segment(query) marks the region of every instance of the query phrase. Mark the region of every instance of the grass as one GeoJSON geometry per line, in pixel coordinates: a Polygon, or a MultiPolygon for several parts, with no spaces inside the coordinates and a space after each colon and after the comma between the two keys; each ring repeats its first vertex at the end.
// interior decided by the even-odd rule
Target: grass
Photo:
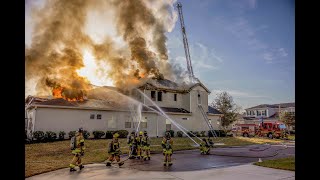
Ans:
{"type": "MultiPolygon", "coordinates": [[[[62,168],[68,167],[69,164],[72,158],[72,154],[69,148],[69,139],[64,141],[60,141],[47,143],[27,144],[25,146],[25,176],[28,177],[38,174],[55,170],[62,168]]],[[[104,162],[108,156],[107,151],[107,145],[112,140],[102,139],[97,140],[86,140],[85,145],[86,149],[84,158],[82,160],[84,164],[104,162]]],[[[238,146],[254,144],[275,143],[279,143],[284,141],[280,140],[272,139],[256,138],[232,137],[227,137],[223,138],[213,138],[214,142],[220,142],[225,144],[218,147],[234,146],[238,146]]],[[[197,149],[192,141],[188,138],[173,138],[174,143],[173,148],[174,151],[181,150],[186,150],[197,149]]],[[[151,153],[157,153],[162,152],[161,144],[162,138],[151,138],[151,153]]],[[[128,147],[125,139],[120,139],[121,150],[124,154],[128,154],[128,147]]],[[[200,141],[196,138],[193,139],[199,143],[200,141]]]]}
{"type": "Polygon", "coordinates": [[[266,167],[278,169],[288,170],[295,171],[295,157],[293,156],[290,157],[277,159],[271,160],[267,160],[262,162],[258,162],[254,163],[256,165],[266,167]]]}

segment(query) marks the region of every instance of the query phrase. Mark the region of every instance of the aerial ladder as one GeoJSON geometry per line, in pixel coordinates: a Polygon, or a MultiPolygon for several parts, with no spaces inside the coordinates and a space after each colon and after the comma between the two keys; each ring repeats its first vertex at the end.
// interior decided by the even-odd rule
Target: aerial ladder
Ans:
{"type": "Polygon", "coordinates": [[[185,28],[183,16],[182,9],[182,5],[179,1],[177,4],[177,7],[179,15],[180,22],[181,28],[183,39],[184,48],[185,52],[186,59],[188,72],[190,80],[193,82],[196,80],[197,80],[194,75],[192,66],[188,43],[186,32],[186,28],[185,28]]]}

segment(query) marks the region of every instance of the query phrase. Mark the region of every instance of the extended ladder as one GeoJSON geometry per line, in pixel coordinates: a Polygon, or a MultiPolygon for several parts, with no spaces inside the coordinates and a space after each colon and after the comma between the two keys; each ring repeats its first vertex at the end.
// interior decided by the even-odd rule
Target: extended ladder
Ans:
{"type": "Polygon", "coordinates": [[[202,108],[201,104],[198,104],[198,106],[200,110],[200,111],[204,118],[212,134],[216,139],[217,137],[217,136],[214,130],[213,129],[213,128],[210,122],[209,121],[209,120],[205,112],[204,111],[203,106],[202,108]]]}

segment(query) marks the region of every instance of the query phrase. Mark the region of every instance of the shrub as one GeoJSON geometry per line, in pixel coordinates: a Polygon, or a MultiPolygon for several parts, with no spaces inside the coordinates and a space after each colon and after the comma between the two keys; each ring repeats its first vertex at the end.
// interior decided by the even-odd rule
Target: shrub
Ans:
{"type": "Polygon", "coordinates": [[[60,131],[58,136],[59,136],[60,141],[61,140],[65,140],[64,139],[66,133],[64,131],[60,131]]]}
{"type": "Polygon", "coordinates": [[[33,138],[37,139],[35,140],[39,142],[44,141],[45,137],[45,135],[43,131],[36,131],[34,132],[33,133],[33,138]]]}
{"type": "Polygon", "coordinates": [[[167,130],[165,133],[169,132],[172,138],[173,136],[174,138],[174,131],[172,130],[167,130]]]}
{"type": "Polygon", "coordinates": [[[56,133],[51,131],[47,131],[45,135],[45,140],[49,142],[51,142],[57,139],[57,137],[56,133]]]}
{"type": "Polygon", "coordinates": [[[84,130],[83,133],[83,135],[84,139],[88,139],[90,137],[90,133],[88,131],[84,130]]]}
{"type": "Polygon", "coordinates": [[[191,137],[194,137],[193,133],[194,135],[194,132],[193,131],[190,131],[186,133],[191,137]]]}
{"type": "Polygon", "coordinates": [[[200,133],[200,137],[206,137],[206,131],[201,131],[200,133]]]}
{"type": "Polygon", "coordinates": [[[103,138],[101,137],[105,135],[106,134],[102,131],[93,131],[94,139],[98,139],[103,138]]]}
{"type": "Polygon", "coordinates": [[[68,134],[70,140],[73,136],[75,136],[76,131],[70,131],[68,134]]]}
{"type": "Polygon", "coordinates": [[[119,138],[127,138],[127,137],[129,133],[127,130],[120,130],[116,132],[119,134],[119,138]]]}
{"type": "MultiPolygon", "coordinates": [[[[218,138],[219,137],[226,137],[226,132],[223,130],[214,130],[214,131],[218,138]]],[[[214,137],[213,136],[210,130],[208,132],[208,136],[210,137],[214,137]]]]}
{"type": "Polygon", "coordinates": [[[181,131],[177,131],[177,136],[179,137],[183,137],[183,132],[181,131]]]}
{"type": "Polygon", "coordinates": [[[194,131],[193,134],[198,137],[200,137],[200,133],[198,131],[194,131]]]}
{"type": "Polygon", "coordinates": [[[106,133],[106,137],[104,138],[108,139],[112,139],[113,137],[113,135],[114,131],[106,131],[105,135],[106,133]]]}

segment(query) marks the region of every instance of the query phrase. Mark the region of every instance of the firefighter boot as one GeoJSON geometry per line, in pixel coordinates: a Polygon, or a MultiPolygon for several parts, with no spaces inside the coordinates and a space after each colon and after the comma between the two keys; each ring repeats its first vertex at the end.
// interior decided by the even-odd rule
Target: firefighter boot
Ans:
{"type": "Polygon", "coordinates": [[[150,156],[149,155],[148,160],[150,160],[150,156]]]}
{"type": "Polygon", "coordinates": [[[172,162],[168,162],[168,165],[171,166],[172,166],[173,163],[172,162]]]}
{"type": "Polygon", "coordinates": [[[111,166],[111,164],[112,163],[108,162],[107,161],[106,166],[111,166]]]}
{"type": "Polygon", "coordinates": [[[167,162],[165,160],[163,163],[163,166],[166,166],[167,164],[167,162]]]}
{"type": "Polygon", "coordinates": [[[76,169],[72,168],[70,168],[70,172],[76,171],[76,169]]]}
{"type": "Polygon", "coordinates": [[[124,163],[125,162],[121,162],[117,165],[119,165],[119,167],[123,165],[124,163]]]}
{"type": "Polygon", "coordinates": [[[85,167],[82,165],[79,166],[80,170],[81,170],[85,167]]]}

